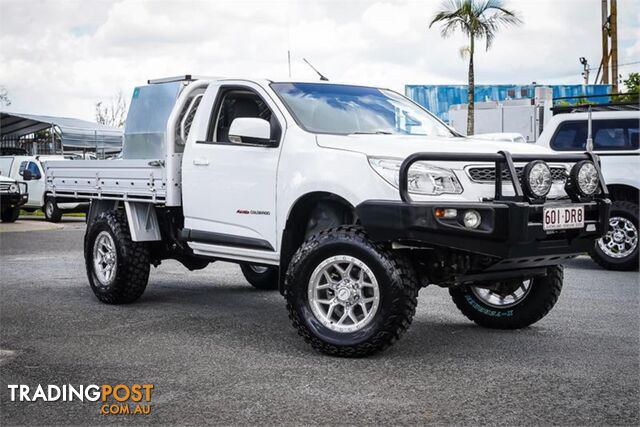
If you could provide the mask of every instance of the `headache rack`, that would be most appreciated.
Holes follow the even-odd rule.
[[[408,188],[408,173],[411,166],[418,161],[457,162],[494,162],[496,172],[494,201],[511,201],[520,202],[527,201],[519,179],[504,180],[505,173],[509,176],[519,176],[514,162],[527,162],[538,160],[554,163],[577,162],[584,160],[591,160],[594,164],[598,174],[600,190],[598,197],[607,198],[608,192],[603,179],[598,156],[592,152],[565,154],[512,154],[507,151],[500,151],[496,153],[478,153],[416,153],[406,158],[401,165],[399,175],[399,190],[402,201],[406,203],[418,203],[411,198]],[[513,186],[514,196],[503,196],[503,182],[509,183]]]

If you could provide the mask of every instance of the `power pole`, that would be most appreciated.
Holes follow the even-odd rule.
[[[596,79],[597,82],[600,73],[602,69],[602,77],[600,81],[601,84],[611,84],[613,93],[618,93],[618,67],[617,24],[617,0],[601,0],[601,13],[602,25],[601,29],[602,35],[602,58]],[[611,75],[609,69],[609,68],[611,68]]]
[[[602,24],[601,28],[602,38],[602,56],[601,65],[603,73],[601,83],[604,84],[609,84],[609,49],[608,45],[609,33],[608,26],[609,28],[608,7],[608,0],[602,0],[601,3],[602,10],[601,11],[601,20]]]
[[[613,93],[618,93],[618,62],[617,29],[617,0],[611,0],[610,30],[611,44],[611,78]]]

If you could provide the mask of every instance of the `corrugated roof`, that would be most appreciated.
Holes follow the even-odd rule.
[[[62,147],[110,149],[122,147],[123,133],[122,129],[84,120],[72,118],[9,112],[0,112],[0,139],[7,137],[16,138],[55,126],[62,140]]]

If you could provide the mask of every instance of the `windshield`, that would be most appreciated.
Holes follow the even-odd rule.
[[[441,122],[421,107],[396,93],[389,90],[357,86],[314,83],[273,83],[272,87],[285,104],[296,120],[305,130],[317,133],[346,134],[391,134],[451,137],[456,136]]]

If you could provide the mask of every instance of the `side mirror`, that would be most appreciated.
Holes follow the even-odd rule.
[[[274,144],[270,137],[271,135],[271,126],[269,122],[260,118],[235,118],[231,124],[229,131],[229,141],[236,143],[249,143],[269,146]]]
[[[22,172],[22,177],[24,181],[29,181],[33,179],[33,176],[30,170],[26,169]]]

